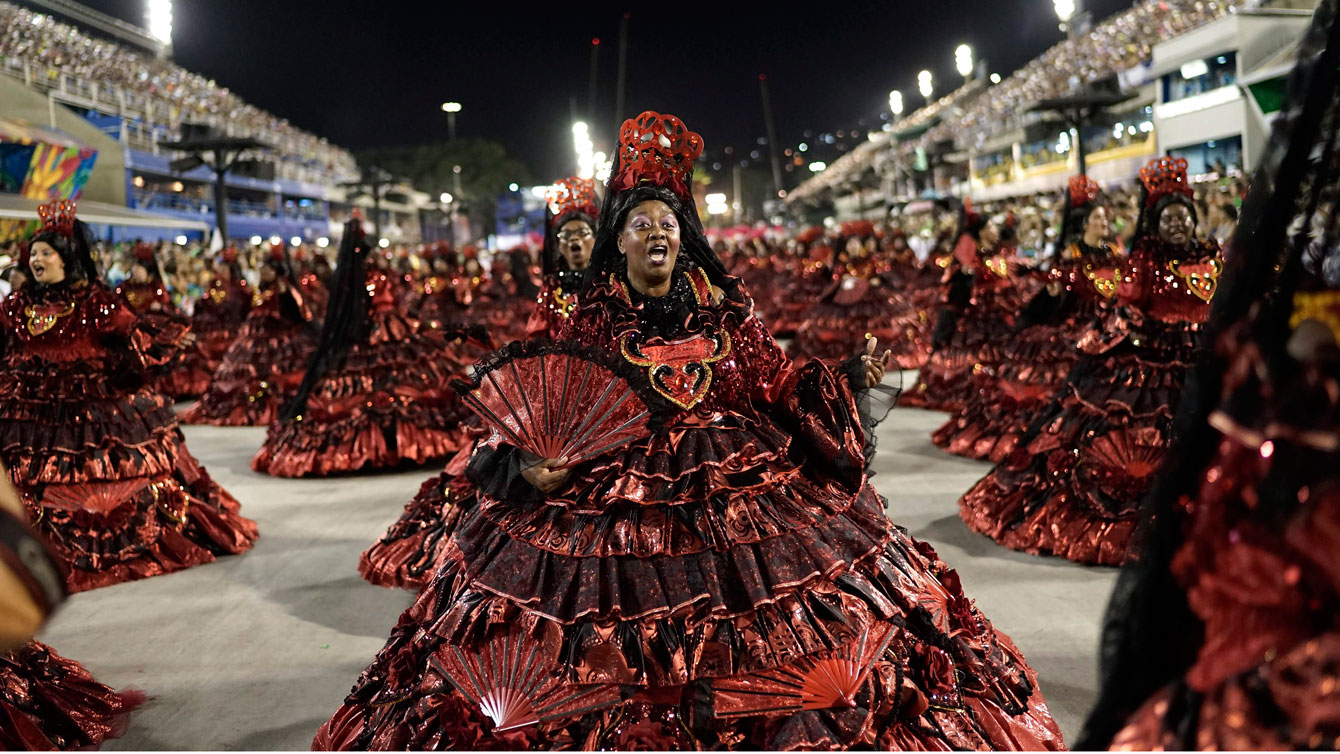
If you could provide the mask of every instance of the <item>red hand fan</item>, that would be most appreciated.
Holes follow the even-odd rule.
[[[536,638],[515,627],[506,634],[493,639],[476,649],[466,649],[453,645],[444,646],[431,656],[430,665],[493,721],[498,731],[504,732],[543,722],[577,716],[616,705],[621,702],[621,691],[617,684],[578,684],[568,681],[555,661],[558,651],[557,642]]]
[[[627,445],[651,434],[665,408],[627,363],[621,362],[616,355],[594,351],[574,342],[527,341],[511,343],[476,366],[473,380],[455,385],[465,403],[488,426],[502,435],[508,443],[540,458],[566,458],[569,466]]]
[[[873,665],[884,652],[896,634],[896,627],[887,622],[866,628],[859,637],[840,649],[818,655],[805,656],[783,667],[751,674],[717,679],[713,684],[714,715],[719,718],[726,718],[855,706],[855,698],[866,680]]]

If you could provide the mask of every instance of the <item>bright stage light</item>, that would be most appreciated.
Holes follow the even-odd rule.
[[[299,236],[293,236],[290,240],[290,246],[298,246],[302,244],[302,238]]]
[[[999,73],[992,73],[990,76],[990,80],[992,84],[999,84],[1002,80]]]
[[[827,166],[825,162],[820,161],[817,161],[809,163],[808,167],[811,172],[817,173],[825,170]]]
[[[723,204],[727,202],[727,198],[725,193],[714,193],[705,195],[705,199],[708,205],[717,204]]]
[[[188,242],[188,238],[184,235],[178,235],[175,239],[176,244],[180,246],[185,246]]]
[[[259,246],[263,241],[262,237],[258,235],[254,235],[249,239],[252,246]]]
[[[891,113],[896,116],[902,114],[904,110],[903,96],[899,90],[890,91],[889,100],[889,104]]]
[[[598,167],[594,150],[594,145],[590,137],[588,125],[582,121],[578,121],[573,124],[572,129],[578,168],[577,173],[580,178],[595,178]]]
[[[960,44],[954,52],[956,69],[961,76],[966,77],[971,75],[973,68],[973,56],[971,47],[966,44]]]
[[[384,249],[389,247],[389,240],[385,238],[381,238],[378,243],[379,247]]]
[[[327,248],[329,244],[329,238],[325,237],[319,237],[316,242],[317,246],[321,248]]]
[[[511,183],[510,182],[508,187],[509,191],[514,193],[519,191],[519,185],[515,182]]]
[[[282,241],[281,237],[276,235],[272,235],[269,240],[269,243],[274,246],[279,245]]]
[[[933,94],[933,78],[930,70],[923,70],[918,75],[918,86],[920,94],[928,100]]]
[[[452,194],[448,192],[442,192],[439,197],[442,204],[450,204],[453,202],[454,198]]]
[[[451,101],[449,102],[444,102],[441,106],[442,111],[448,113],[459,113],[462,109],[462,105],[458,102]]]
[[[172,0],[146,0],[146,22],[147,30],[154,39],[170,45],[172,41],[173,21],[173,13]]]
[[[1076,6],[1074,0],[1053,0],[1054,8],[1059,20],[1063,22],[1068,22],[1074,14],[1076,10]]]

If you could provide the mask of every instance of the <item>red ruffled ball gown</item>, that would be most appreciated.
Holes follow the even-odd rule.
[[[198,345],[193,343],[182,347],[165,365],[155,368],[152,383],[157,391],[177,400],[201,396],[211,380],[208,361]],[[128,280],[117,287],[116,292],[124,297],[133,311],[143,317],[168,319],[175,325],[187,326],[190,322],[177,308],[161,282],[152,280],[141,284]]]
[[[7,338],[0,364],[0,452],[38,530],[66,566],[69,591],[80,591],[179,570],[250,549],[257,534],[255,523],[239,515],[239,503],[216,484],[185,448],[169,399],[148,386],[149,370],[171,358],[185,327],[158,329],[168,322],[137,317],[122,298],[100,282],[77,281],[45,287],[28,287],[8,297],[0,310],[0,323]]]
[[[926,364],[920,369],[917,382],[903,397],[902,404],[937,410],[958,411],[972,398],[981,379],[994,379],[994,369],[1002,357],[1001,349],[1012,336],[1013,323],[1024,302],[1041,287],[1040,276],[1020,262],[1014,246],[1006,244],[992,250],[978,248],[972,256],[970,266],[956,268],[957,258],[947,266],[942,304],[936,327],[942,329],[942,342],[934,347]]]
[[[359,295],[367,297],[345,354],[317,377],[304,398],[302,411],[290,418],[284,416],[270,425],[264,445],[251,462],[253,470],[277,476],[294,477],[393,467],[407,463],[418,465],[449,456],[461,448],[466,438],[462,424],[470,415],[448,383],[469,361],[453,339],[461,333],[421,330],[418,322],[399,313],[396,280],[380,268],[360,268],[361,285],[349,292],[332,292],[332,311],[339,295]],[[323,358],[324,342],[318,347],[317,358]]]
[[[265,426],[275,421],[283,405],[293,397],[306,372],[317,343],[312,314],[301,288],[295,288],[282,278],[277,282],[261,285],[253,297],[253,305],[238,335],[227,351],[208,388],[198,402],[179,416],[183,423],[225,426]]]
[[[191,330],[196,334],[196,345],[205,356],[210,374],[217,370],[226,352],[241,328],[248,312],[252,298],[252,292],[248,284],[238,273],[228,280],[216,276],[207,291],[195,302],[191,322]]]
[[[1173,416],[1222,267],[1219,247],[1213,240],[1178,249],[1151,236],[1139,241],[1127,261],[1114,306],[1080,340],[1080,347],[1088,356],[1075,365],[1066,383],[1017,449],[960,499],[960,515],[971,528],[1010,548],[1035,553],[1046,552],[1080,562],[1117,566],[1125,559],[1138,504],[1147,490],[1169,442]]]
[[[425,328],[437,330],[453,330],[476,322],[469,308],[474,296],[467,281],[463,280],[458,271],[447,274],[434,273],[420,282],[408,306],[408,310]]]
[[[584,748],[707,748],[776,749],[896,748],[1059,749],[1061,738],[1021,654],[964,597],[954,571],[887,519],[883,501],[865,480],[865,436],[848,376],[822,360],[797,369],[775,344],[734,282],[724,281],[733,292],[719,300],[701,269],[680,273],[666,300],[642,298],[617,277],[584,292],[570,332],[586,346],[611,354],[658,352],[658,359],[705,376],[697,385],[654,383],[665,398],[684,407],[668,431],[575,467],[566,485],[545,497],[520,478],[517,452],[505,445],[482,442],[469,463],[470,493],[456,500],[459,512],[450,533],[449,559],[402,617],[387,644],[313,742],[317,749]],[[455,685],[448,667],[515,640],[521,649],[508,656],[533,660],[558,688],[547,699],[592,692],[594,701],[560,719],[500,732]],[[835,652],[854,651],[865,640],[871,669],[847,707],[770,714],[760,709],[787,703],[785,682],[763,680],[771,673],[805,675]],[[775,687],[776,696],[759,701],[748,691],[751,683]],[[640,366],[629,379],[647,379]]]
[[[921,264],[913,260],[913,269],[904,275],[901,285],[895,290],[891,337],[884,346],[891,352],[891,357],[900,369],[919,369],[925,366],[931,354],[935,316],[941,297],[940,283],[952,258],[947,248],[939,247]]]
[[[87,670],[78,663],[61,656],[44,644],[33,640],[21,648],[0,656],[0,747],[9,751],[22,750],[39,751],[93,749],[110,739],[120,737],[126,730],[129,714],[145,701],[145,695],[137,691],[118,692],[96,681]]]
[[[974,375],[976,387],[962,408],[932,435],[932,442],[946,451],[966,457],[1002,462],[1014,449],[1022,435],[1046,407],[1080,357],[1075,345],[1116,293],[1125,261],[1108,247],[1082,247],[1077,242],[1066,250],[1048,275],[1048,287],[1036,295],[1025,308],[1015,327],[1016,332],[1000,345],[1001,355],[991,372]]]
[[[359,572],[365,580],[380,586],[419,590],[445,561],[450,543],[449,533],[461,509],[453,503],[457,498],[471,494],[471,484],[464,473],[476,441],[483,438],[483,431],[473,431],[472,441],[461,449],[439,474],[425,481],[398,519],[377,542],[360,555]],[[583,282],[584,272],[562,269],[545,278],[527,326],[529,338],[557,339],[567,324]]]
[[[777,338],[793,338],[809,315],[810,309],[833,284],[836,278],[834,254],[830,247],[817,242],[802,249],[804,253],[780,261],[786,264],[773,291],[774,299],[773,310],[776,314],[776,321],[767,323]]]
[[[1266,357],[1248,327],[1238,327],[1222,340],[1220,350],[1232,355],[1224,380],[1223,400],[1209,421],[1217,436],[1217,452],[1198,478],[1199,489],[1178,501],[1177,512],[1184,532],[1170,564],[1172,572],[1202,630],[1193,663],[1177,679],[1150,697],[1110,743],[1117,750],[1166,749],[1265,750],[1334,749],[1340,746],[1340,729],[1335,711],[1340,671],[1340,420],[1340,357],[1335,352],[1309,363]],[[1331,323],[1333,338],[1340,338],[1340,291],[1297,294],[1293,319],[1313,318]]]
[[[872,256],[839,263],[833,283],[808,308],[809,315],[798,328],[788,354],[796,360],[821,359],[841,361],[859,351],[868,334],[885,344],[892,339],[892,327],[895,305],[885,266]]]

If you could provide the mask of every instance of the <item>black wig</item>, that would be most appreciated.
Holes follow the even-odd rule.
[[[591,263],[587,270],[585,287],[612,274],[624,270],[626,262],[617,245],[617,240],[631,211],[642,202],[655,200],[665,203],[674,212],[680,227],[680,247],[676,265],[676,269],[685,269],[695,266],[702,268],[712,284],[728,292],[735,289],[735,282],[708,242],[692,199],[684,200],[667,188],[644,185],[608,197],[599,219]]]

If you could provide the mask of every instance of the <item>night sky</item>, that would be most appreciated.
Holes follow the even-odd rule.
[[[256,105],[349,149],[420,143],[446,137],[446,119],[439,106],[448,99],[462,102],[457,135],[495,138],[528,164],[537,179],[548,180],[575,171],[571,132],[573,97],[580,115],[586,115],[591,39],[600,38],[597,117],[591,120],[601,150],[616,132],[614,109],[618,27],[622,13],[630,13],[626,117],[648,108],[676,114],[704,136],[710,154],[728,145],[747,158],[765,133],[757,75],[767,73],[780,142],[793,148],[805,135],[877,126],[891,88],[900,88],[910,109],[921,103],[914,80],[919,69],[931,68],[941,94],[962,81],[953,68],[953,48],[966,41],[995,71],[1006,75],[1062,38],[1050,0],[794,3],[681,2],[671,3],[556,2],[537,4],[500,0],[409,3],[319,0],[178,0],[175,4],[174,59],[186,68],[210,77]],[[83,0],[85,4],[142,25],[142,0]],[[1131,0],[1087,0],[1096,20],[1130,5]]]

